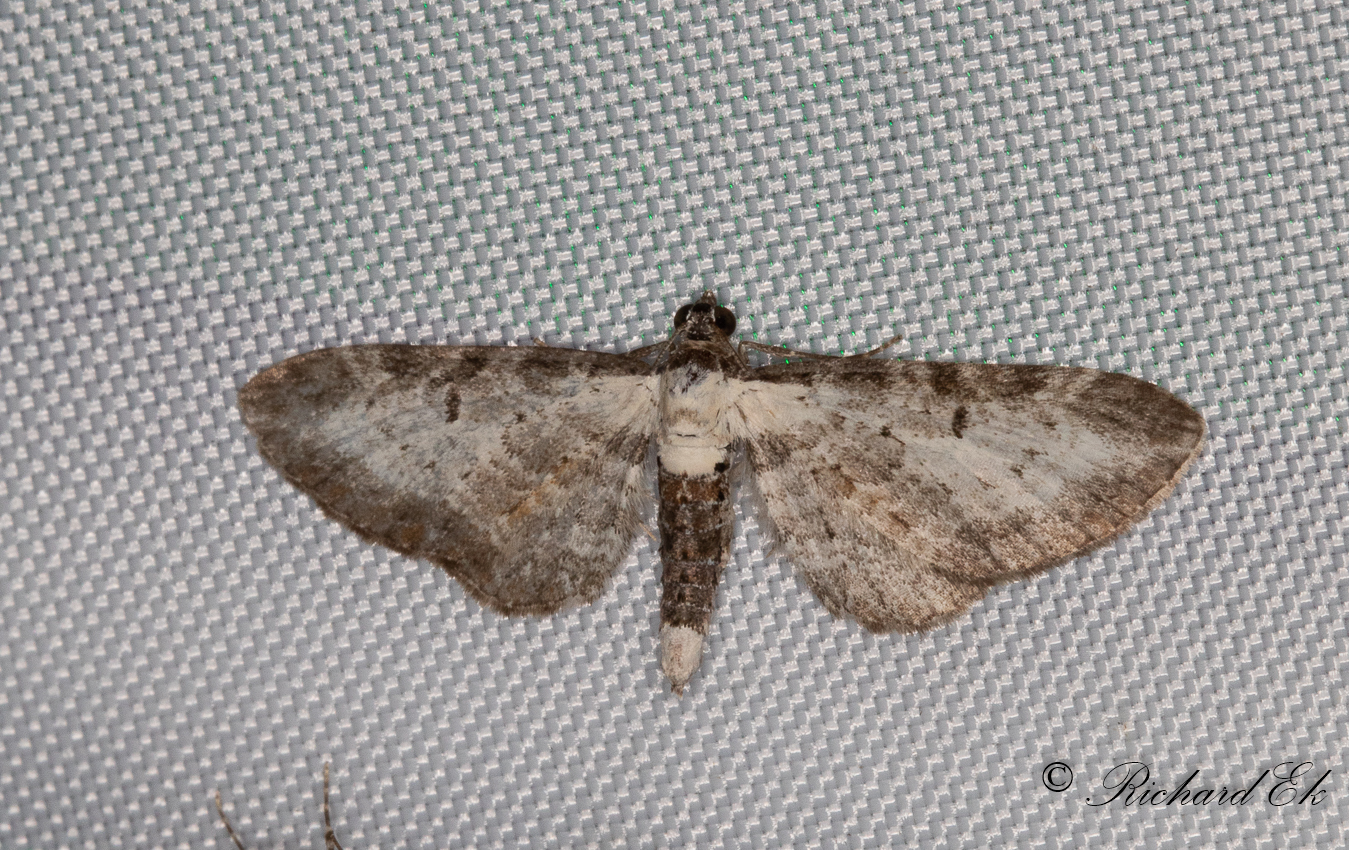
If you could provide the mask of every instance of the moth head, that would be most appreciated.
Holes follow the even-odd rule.
[[[718,305],[715,295],[708,290],[698,301],[680,307],[674,317],[674,328],[677,333],[682,333],[686,338],[696,340],[711,340],[717,336],[728,337],[734,332],[736,325],[736,317],[730,309]]]

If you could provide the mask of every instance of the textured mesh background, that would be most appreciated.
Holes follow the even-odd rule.
[[[18,2],[0,12],[0,241],[0,406],[0,847],[229,847],[210,800],[216,788],[250,849],[321,847],[320,775],[332,759],[336,828],[346,847],[691,846],[1333,847],[1345,845],[1346,508],[1345,403],[1349,26],[1342,3],[665,3],[535,4]],[[652,542],[641,539],[602,602],[561,617],[515,621],[485,612],[437,569],[367,545],[329,521],[261,461],[239,420],[235,389],[263,366],[315,346],[378,341],[554,344],[624,350],[662,338],[674,308],[705,287],[737,309],[745,337],[822,352],[853,352],[903,332],[903,357],[1073,364],[1123,371],[1169,387],[1205,413],[1212,439],[1175,496],[1115,544],[1032,581],[1002,587],[953,624],[926,635],[878,637],[832,619],[764,543],[744,512],[704,664],[681,702],[669,696],[656,663],[657,569]],[[1290,759],[1332,770],[1321,805],[1269,806],[1267,780],[1246,806],[1093,807],[1108,768],[1144,760],[1165,788],[1199,769],[1195,786],[1239,785]],[[1074,786],[1052,794],[1040,779],[1054,759],[1074,767]]]

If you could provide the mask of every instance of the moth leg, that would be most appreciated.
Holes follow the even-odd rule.
[[[838,355],[820,354],[804,351],[800,351],[778,346],[767,345],[745,340],[738,342],[738,352],[743,359],[745,350],[751,350],[774,356],[821,360],[830,359],[835,359]]]
[[[890,348],[898,343],[903,339],[903,334],[895,336],[886,342],[874,349],[864,352],[850,355],[846,355],[844,359],[850,359],[854,358],[863,359],[871,357]]]
[[[338,841],[331,823],[329,795],[330,785],[329,778],[330,764],[325,761],[324,768],[323,799],[323,808],[325,831],[325,850],[344,850]],[[215,804],[220,818],[228,833],[238,850],[246,850],[241,840],[233,829],[223,809],[221,794],[217,789],[215,796]]]
[[[758,351],[766,354],[787,357],[793,357],[822,360],[829,359],[863,359],[871,357],[895,345],[902,339],[902,335],[897,335],[877,348],[864,352],[848,355],[817,354],[812,352],[799,351],[783,347],[766,345],[750,341],[741,341],[738,346],[741,354],[747,349]]]
[[[215,794],[215,803],[219,816],[231,839],[239,850],[246,850],[239,837],[238,837],[223,810],[221,794],[218,789]]]
[[[325,828],[325,840],[326,850],[344,850],[337,840],[331,823],[329,799],[329,763],[325,761],[324,768],[323,795],[323,809]]]
[[[668,346],[668,340],[662,340],[662,341],[625,352],[618,356],[629,357],[635,359],[643,359],[656,354],[662,353]],[[556,348],[540,338],[533,338],[532,341],[536,347]]]
[[[618,356],[636,359],[644,359],[651,356],[661,354],[668,348],[669,340],[662,340],[662,341],[625,352]]]

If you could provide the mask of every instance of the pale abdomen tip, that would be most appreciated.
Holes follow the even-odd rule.
[[[703,635],[689,627],[664,625],[660,631],[661,647],[661,661],[662,667],[676,694],[681,696],[683,689],[699,665],[704,642]]]

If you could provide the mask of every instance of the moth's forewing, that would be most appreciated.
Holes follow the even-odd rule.
[[[1164,389],[1129,376],[1081,368],[839,359],[763,367],[749,377],[742,407],[746,411],[745,438],[757,492],[790,558],[832,613],[853,616],[873,631],[922,630],[963,612],[993,584],[1037,573],[1096,547],[1128,528],[1169,494],[1202,447],[1205,426],[1198,413]]]
[[[293,357],[257,375],[240,392],[240,407],[264,457],[290,482],[311,496],[328,515],[375,543],[441,565],[482,603],[505,614],[543,614],[597,598],[630,549],[649,491],[642,474],[655,421],[654,383],[648,363],[620,356],[559,348],[459,347],[372,345],[324,349]]]

